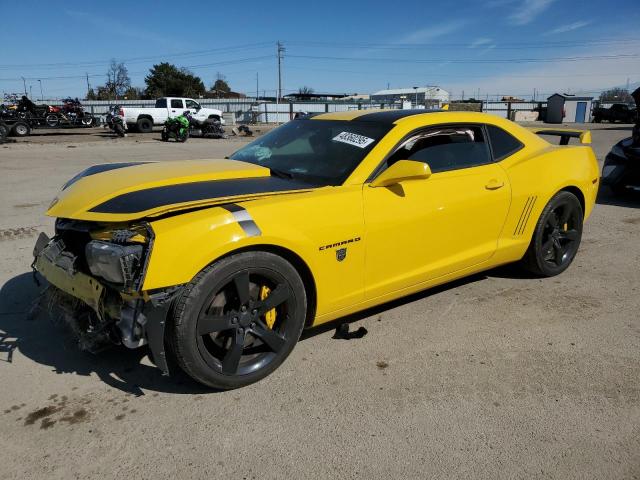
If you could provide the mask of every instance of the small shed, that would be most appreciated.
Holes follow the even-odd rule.
[[[557,123],[568,122],[583,123],[591,121],[591,113],[593,97],[578,96],[567,94],[560,94],[556,93],[548,97],[546,123]]]

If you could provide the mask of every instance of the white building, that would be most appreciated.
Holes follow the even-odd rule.
[[[381,102],[394,102],[409,101],[415,104],[419,104],[423,105],[427,102],[449,103],[449,93],[437,86],[425,86],[423,87],[416,87],[381,90],[371,94],[371,100]]]

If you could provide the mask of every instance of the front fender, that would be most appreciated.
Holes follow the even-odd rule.
[[[251,235],[246,232],[231,212],[222,207],[215,207],[177,215],[151,222],[155,237],[142,289],[146,291],[187,283],[200,271],[215,260],[233,251],[257,245],[271,245],[290,250],[302,259],[313,270],[310,252],[307,251],[312,243],[296,229],[289,229],[276,237],[268,234]]]

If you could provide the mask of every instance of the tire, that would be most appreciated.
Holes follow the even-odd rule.
[[[121,137],[123,137],[125,136],[125,132],[123,126],[119,123],[115,123],[114,126],[114,130],[117,135]]]
[[[0,144],[5,142],[6,138],[9,134],[9,129],[7,125],[3,123],[0,123]]]
[[[583,226],[584,214],[581,203],[575,195],[566,191],[560,191],[548,203],[543,210],[536,225],[530,245],[522,260],[523,267],[530,272],[538,276],[549,277],[557,275],[567,269],[574,259],[580,244]]]
[[[299,338],[305,323],[307,301],[304,285],[298,273],[292,265],[281,257],[268,252],[243,252],[220,260],[201,271],[185,288],[175,305],[168,321],[167,339],[172,353],[179,366],[196,381],[213,388],[226,390],[242,387],[261,380],[280,366],[293,349]],[[272,290],[263,292],[261,285],[267,285]],[[265,312],[272,304],[276,307]]]
[[[166,129],[167,128],[164,128],[161,134],[161,140],[167,142],[169,139],[169,135]]]
[[[29,135],[31,131],[31,129],[29,125],[25,122],[19,121],[14,124],[12,128],[12,134],[17,137],[25,137]]]
[[[80,122],[83,126],[88,127],[92,126],[94,122],[94,118],[90,116],[86,115],[84,115],[80,120]]]
[[[595,122],[593,123],[601,123],[602,119],[599,117],[594,117],[593,121]]]
[[[50,113],[45,116],[45,124],[49,127],[54,128],[58,126],[60,122],[59,116],[53,113]]]
[[[140,118],[137,122],[137,128],[139,132],[144,133],[151,133],[153,129],[153,123],[150,119],[146,118]]]
[[[186,131],[182,134],[178,132],[176,136],[176,141],[182,143],[186,142],[189,137],[189,133],[190,132]]]

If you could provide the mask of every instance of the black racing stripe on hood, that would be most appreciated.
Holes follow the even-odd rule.
[[[75,176],[65,183],[61,190],[65,189],[82,178],[104,172],[116,169],[149,163],[151,162],[125,162],[119,163],[101,164],[92,166],[86,169]]]
[[[314,187],[306,183],[271,176],[265,177],[241,179],[206,181],[156,187],[138,191],[122,194],[92,208],[89,212],[116,214],[129,214],[142,212],[159,207],[188,202],[206,200],[213,200],[226,197],[274,192],[309,189]]]

